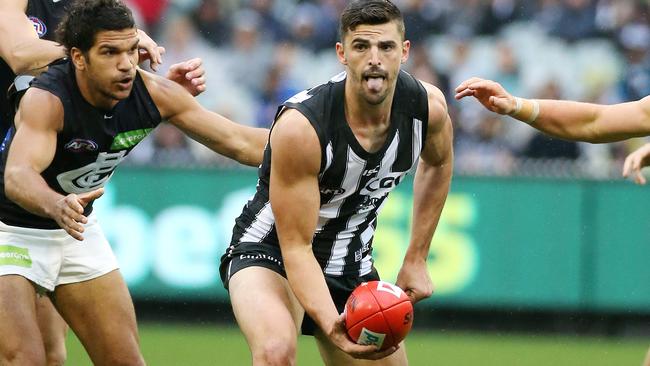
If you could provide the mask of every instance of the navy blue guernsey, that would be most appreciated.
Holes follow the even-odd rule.
[[[36,32],[41,39],[51,40],[55,40],[55,30],[64,14],[65,6],[71,2],[68,0],[60,0],[56,2],[51,0],[28,0],[26,15],[32,23]],[[12,126],[13,106],[10,106],[7,96],[7,92],[16,77],[12,70],[4,60],[0,59],[0,141],[4,138],[8,129]]]
[[[372,242],[377,222],[377,216],[389,192],[402,182],[405,176],[416,168],[425,141],[428,117],[428,100],[427,93],[422,84],[408,73],[400,71],[391,110],[390,125],[385,143],[377,152],[369,153],[358,143],[345,118],[344,103],[345,73],[339,74],[327,83],[299,93],[284,103],[279,109],[276,119],[287,108],[296,109],[307,118],[317,133],[321,149],[321,165],[319,174],[320,208],[318,223],[312,241],[313,253],[325,274],[331,276],[367,275],[372,269]],[[263,243],[279,246],[274,217],[269,203],[269,182],[272,148],[267,145],[260,169],[256,195],[245,206],[234,227],[231,245],[226,254],[232,253],[233,249],[241,243]]]
[[[55,155],[52,162],[41,174],[50,187],[63,195],[87,192],[103,186],[113,173],[117,166],[131,150],[138,143],[161,122],[161,116],[146,88],[139,71],[134,79],[133,88],[128,98],[119,101],[112,110],[106,111],[90,105],[83,97],[76,83],[74,69],[71,63],[67,61],[51,67],[32,82],[31,87],[48,91],[60,99],[64,110],[64,122],[62,130],[57,134],[57,143]],[[4,192],[4,179],[0,179],[0,220],[8,225],[46,229],[58,229],[55,221],[29,213],[8,199]],[[2,161],[0,165],[0,178],[4,173],[9,147],[2,152]],[[92,211],[92,205],[87,205],[85,215]]]

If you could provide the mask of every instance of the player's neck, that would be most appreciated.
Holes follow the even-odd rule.
[[[357,141],[367,152],[373,153],[379,150],[384,144],[390,128],[390,118],[392,95],[385,100],[381,104],[375,105],[370,104],[360,98],[346,98],[345,107],[345,114],[347,122]]]
[[[108,111],[112,109],[118,102],[116,99],[108,97],[104,94],[100,92],[97,88],[93,87],[92,82],[80,71],[75,69],[75,76],[77,85],[82,96],[89,104],[97,108]]]
[[[347,121],[351,125],[367,126],[389,124],[393,97],[393,93],[389,94],[380,104],[369,104],[363,97],[346,92],[345,105],[345,113]]]

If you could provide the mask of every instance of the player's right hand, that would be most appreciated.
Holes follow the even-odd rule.
[[[397,351],[398,347],[391,347],[383,351],[379,351],[378,347],[374,345],[361,345],[354,342],[348,337],[345,322],[345,314],[341,314],[332,327],[327,335],[334,344],[343,351],[357,359],[362,359],[377,360],[388,356]]]
[[[69,194],[61,199],[56,203],[53,215],[52,215],[57,224],[76,240],[83,241],[84,239],[82,234],[84,230],[83,224],[87,224],[87,217],[83,215],[85,207],[94,200],[102,196],[104,192],[103,188],[98,189],[80,194]]]
[[[514,112],[516,108],[516,101],[515,97],[508,93],[499,83],[489,80],[474,77],[462,82],[455,90],[455,99],[459,100],[465,97],[472,96],[476,98],[484,107],[493,112],[501,114],[508,115]]]
[[[626,158],[624,163],[622,175],[626,178],[632,174],[634,179],[635,183],[642,185],[646,184],[646,179],[641,172],[642,169],[650,164],[650,143],[647,143],[640,148],[630,154]]]

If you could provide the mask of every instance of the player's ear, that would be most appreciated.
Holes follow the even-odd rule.
[[[347,60],[345,54],[343,45],[341,42],[337,42],[336,45],[336,53],[340,63],[344,65],[347,65]]]
[[[403,43],[402,54],[401,63],[405,63],[408,60],[410,48],[410,41],[408,40],[404,40]]]
[[[81,70],[85,70],[87,61],[86,56],[81,50],[75,47],[73,47],[70,51],[70,58],[76,69]]]

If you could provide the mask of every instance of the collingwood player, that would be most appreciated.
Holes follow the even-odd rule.
[[[341,41],[336,46],[336,53],[346,71],[329,82],[298,94],[283,104],[277,114],[259,173],[257,192],[236,221],[231,244],[221,261],[221,278],[229,292],[234,313],[250,347],[254,365],[295,365],[298,330],[315,336],[323,359],[326,365],[365,365],[372,358],[375,365],[407,365],[407,357],[403,346],[380,352],[373,346],[358,345],[348,340],[341,313],[349,293],[362,282],[379,278],[372,261],[372,241],[379,211],[389,192],[404,180],[405,175],[415,169],[412,235],[396,283],[416,302],[431,295],[433,286],[426,267],[429,246],[448,192],[452,171],[452,127],[443,95],[438,89],[400,70],[400,64],[408,59],[410,43],[405,38],[404,24],[399,9],[388,0],[358,0],[350,3],[341,16],[340,29]]]
[[[213,150],[247,164],[259,165],[268,131],[241,126],[202,108],[183,87],[194,89],[193,81],[183,78],[177,83],[137,69],[139,36],[128,8],[118,0],[80,0],[69,7],[59,28],[61,44],[68,50],[69,61],[52,66],[35,80],[21,101],[15,119],[16,133],[11,133],[3,150],[0,168],[0,257],[0,364],[40,365],[45,363],[44,347],[40,337],[34,305],[35,290],[54,293],[56,307],[81,341],[95,365],[140,365],[144,363],[140,352],[133,305],[113,254],[92,212],[92,201],[102,194],[102,187],[131,149],[165,118]]]

